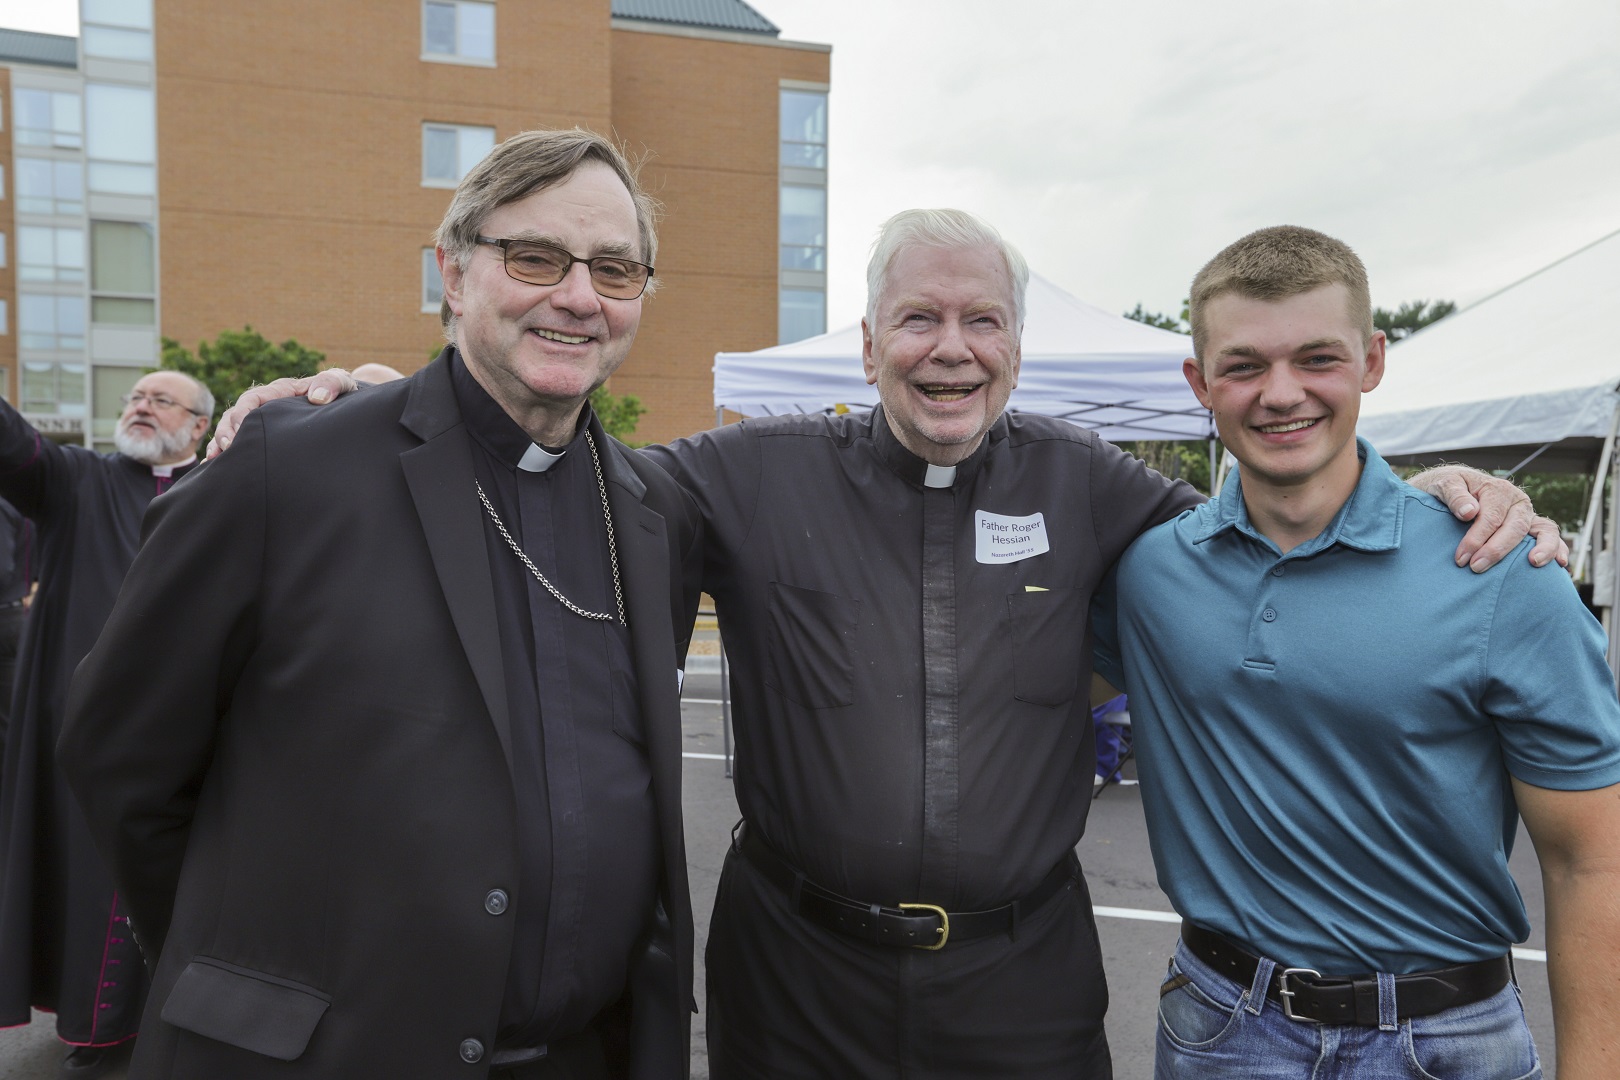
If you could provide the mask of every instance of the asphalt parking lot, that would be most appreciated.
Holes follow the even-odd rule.
[[[1145,1080],[1150,1077],[1158,984],[1177,937],[1177,923],[1154,880],[1137,787],[1111,787],[1094,803],[1086,836],[1077,848],[1099,916],[1098,923],[1111,994],[1108,1028],[1118,1080]],[[717,674],[690,673],[684,695],[685,795],[687,844],[700,958],[721,863],[738,812],[724,764]],[[63,1053],[51,1034],[50,1018],[37,1014],[33,1025],[0,1033],[0,1080],[52,1080]],[[1545,961],[1520,957],[1516,965],[1526,1008],[1548,1077],[1555,1075],[1550,1003]],[[1543,950],[1541,882],[1531,846],[1522,831],[1511,863],[1535,927],[1526,949]],[[693,1080],[708,1080],[701,1010],[694,1023]],[[698,990],[700,1007],[703,987],[699,971]]]

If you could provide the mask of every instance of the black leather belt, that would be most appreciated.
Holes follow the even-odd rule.
[[[996,908],[974,912],[948,912],[934,904],[904,903],[890,906],[853,900],[813,883],[780,856],[753,830],[742,824],[732,846],[771,882],[792,897],[796,913],[830,930],[875,944],[936,950],[953,943],[1004,933],[1015,938],[1019,922],[1030,917],[1043,905],[1070,883],[1078,872],[1078,861],[1072,853],[1059,862],[1029,894],[1014,902]]]
[[[1343,977],[1323,976],[1311,969],[1285,967],[1279,964],[1266,992],[1269,999],[1279,1004],[1290,1019],[1320,1023],[1376,1026],[1380,1025],[1377,975],[1371,974]],[[1397,1018],[1422,1017],[1489,998],[1507,985],[1512,975],[1509,955],[1418,973],[1394,976]],[[1180,936],[1191,952],[1206,964],[1244,987],[1252,984],[1259,960],[1221,935],[1184,921]]]

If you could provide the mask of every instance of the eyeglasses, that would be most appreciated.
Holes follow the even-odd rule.
[[[593,288],[600,295],[616,299],[631,300],[641,296],[654,270],[652,266],[615,256],[580,258],[557,246],[542,242],[516,239],[500,239],[477,236],[476,243],[500,247],[503,251],[505,269],[509,277],[525,283],[548,286],[560,283],[576,262],[587,266]]]
[[[178,407],[194,415],[202,416],[207,414],[183,405],[178,401],[165,395],[153,395],[142,392],[137,392],[123,395],[120,400],[124,406],[144,403],[156,410],[167,411]]]

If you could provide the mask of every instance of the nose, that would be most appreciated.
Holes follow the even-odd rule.
[[[1302,382],[1290,364],[1274,364],[1267,371],[1261,387],[1259,404],[1270,411],[1287,412],[1304,403],[1306,397]]]
[[[944,319],[941,324],[939,333],[931,358],[945,364],[953,365],[971,362],[974,356],[961,325],[955,319]]]
[[[595,314],[601,310],[601,299],[591,282],[588,264],[577,262],[570,266],[563,279],[551,288],[550,301],[556,307],[582,318]]]

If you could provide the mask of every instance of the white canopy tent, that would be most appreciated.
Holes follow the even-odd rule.
[[[1008,408],[1064,418],[1112,440],[1213,440],[1213,423],[1181,375],[1181,362],[1192,353],[1191,338],[1118,316],[1077,299],[1042,277],[1032,274],[1028,287],[1019,387],[1013,392]],[[878,403],[877,390],[864,381],[860,325],[856,324],[815,338],[747,353],[717,353],[714,367],[716,407],[754,416],[820,411],[838,407],[869,408]]]
[[[1611,498],[1605,514],[1603,481],[1620,463],[1613,446],[1620,421],[1620,350],[1608,317],[1620,288],[1620,234],[1619,230],[1427,328],[1390,350],[1385,379],[1363,402],[1358,430],[1393,461],[1422,464],[1445,459],[1495,469],[1591,472],[1593,493],[1576,551],[1575,576],[1592,566],[1595,602],[1609,610],[1610,665],[1620,672],[1620,638],[1612,614],[1620,605],[1620,575],[1614,574],[1613,540],[1620,531],[1620,503]]]

